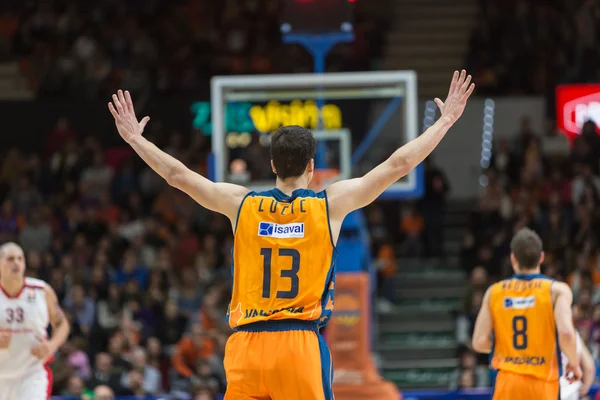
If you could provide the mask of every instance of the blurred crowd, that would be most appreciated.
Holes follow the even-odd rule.
[[[527,226],[537,231],[544,242],[545,256],[542,272],[551,277],[569,283],[574,293],[573,313],[576,327],[595,359],[600,361],[600,265],[600,137],[594,122],[587,122],[570,147],[564,138],[551,130],[543,133],[533,131],[528,119],[523,117],[521,129],[511,142],[504,139],[497,140],[491,163],[484,180],[486,184],[479,199],[478,209],[472,213],[470,225],[462,244],[461,262],[470,277],[469,290],[465,298],[463,310],[457,321],[457,338],[464,347],[463,357],[467,366],[471,365],[470,337],[485,291],[490,284],[513,274],[508,256],[511,237],[520,228]],[[486,386],[486,378],[473,379],[474,386]],[[476,373],[476,367],[468,369],[477,377],[486,376]],[[487,365],[487,357],[481,357],[480,364]]]
[[[0,242],[15,240],[23,246],[27,260],[27,275],[45,280],[54,288],[72,326],[71,336],[52,364],[55,394],[79,396],[104,385],[116,395],[193,394],[195,400],[207,400],[224,391],[225,380],[222,362],[225,343],[230,331],[226,321],[227,304],[229,297],[232,236],[229,220],[200,207],[190,198],[165,184],[162,179],[133,156],[128,147],[105,149],[96,139],[79,136],[64,119],[48,134],[45,155],[32,154],[11,148],[3,158],[0,180]],[[169,141],[156,140],[166,151],[193,166],[195,157],[206,153],[201,141],[183,143],[178,135],[172,135]]]
[[[600,4],[595,0],[480,0],[482,13],[472,33],[466,66],[473,75],[479,94],[550,94],[557,84],[572,82],[596,82],[600,77],[600,27]]]
[[[90,2],[79,0],[44,1],[40,0],[9,0],[0,4],[0,59],[19,61],[23,72],[33,88],[43,95],[65,96],[74,95],[95,98],[114,92],[116,87],[127,87],[130,91],[145,93],[153,90],[163,93],[190,91],[207,88],[210,76],[222,74],[287,73],[312,72],[312,61],[309,54],[298,46],[281,44],[280,17],[284,1],[280,0],[213,1],[203,0],[97,0]],[[357,7],[355,30],[357,40],[353,44],[338,45],[328,58],[328,67],[332,71],[369,69],[371,60],[379,55],[386,22],[364,10],[359,1]]]

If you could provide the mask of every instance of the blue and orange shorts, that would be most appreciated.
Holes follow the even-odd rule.
[[[494,390],[493,400],[532,400],[536,399],[551,400],[559,399],[559,393],[560,389],[558,380],[552,381],[548,381],[536,378],[532,376],[504,371],[499,371],[496,380]]]
[[[333,400],[332,386],[333,369],[329,350],[315,323],[311,321],[291,320],[258,322],[238,327],[226,344],[224,363],[228,385],[224,400]]]

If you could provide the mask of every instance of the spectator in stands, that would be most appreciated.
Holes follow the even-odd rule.
[[[193,400],[211,400],[214,398],[213,394],[210,390],[210,389],[205,388],[196,389],[193,398]]]
[[[142,348],[138,347],[131,352],[132,367],[134,372],[135,371],[141,374],[143,381],[143,389],[145,393],[153,395],[161,393],[162,389],[162,381],[160,373],[156,368],[148,364],[147,361],[146,351]],[[132,384],[129,380],[132,376],[131,373],[123,374],[122,383],[123,387],[131,388]]]
[[[80,377],[74,375],[69,378],[66,389],[63,391],[62,395],[68,397],[74,397],[79,398],[85,393],[86,389],[85,385],[83,381]]]
[[[165,309],[161,320],[159,324],[157,335],[162,344],[170,348],[178,343],[182,337],[188,323],[188,318],[180,313],[179,312],[177,304],[174,300],[169,300],[165,305]]]
[[[83,380],[87,380],[91,375],[91,368],[88,356],[84,350],[86,346],[85,340],[79,337],[80,338],[73,338],[72,341],[65,343],[66,348],[64,350],[66,355],[68,355],[68,362],[75,374]]]
[[[63,304],[64,309],[72,314],[74,318],[74,322],[85,336],[89,335],[91,329],[95,323],[96,313],[96,306],[92,299],[87,296],[82,286],[76,285],[71,289],[70,293],[64,301]]]
[[[567,136],[559,133],[556,128],[553,121],[549,119],[546,122],[545,136],[542,137],[542,151],[545,156],[557,160],[563,159],[569,155],[570,145]]]
[[[83,170],[80,177],[80,184],[86,185],[88,195],[93,199],[97,199],[108,190],[113,176],[113,171],[104,161],[104,157],[101,151],[97,150],[93,156],[93,161],[91,165]]]
[[[102,385],[111,389],[111,391],[118,393],[122,392],[121,385],[121,375],[114,371],[112,365],[112,357],[107,353],[97,353],[95,361],[95,366],[93,370],[91,378],[87,382],[87,386],[91,388],[95,388]]]
[[[67,117],[61,117],[57,122],[53,130],[50,131],[46,137],[45,152],[47,156],[54,154],[59,151],[62,150],[66,143],[76,140],[77,136],[75,131]]]
[[[34,209],[42,204],[42,198],[38,189],[33,186],[30,179],[26,175],[22,175],[18,180],[18,182],[13,188],[10,199],[16,213],[23,216],[27,216]]]
[[[175,348],[172,360],[173,365],[178,374],[183,377],[190,378],[194,375],[194,371],[198,362],[203,359],[209,359],[214,353],[214,342],[206,333],[200,323],[195,323],[192,327],[189,335],[182,338]]]
[[[378,310],[381,312],[388,312],[392,311],[392,306],[396,299],[396,287],[394,278],[398,270],[397,261],[393,245],[389,240],[381,244],[377,252],[377,256],[375,262],[375,266],[377,270],[378,278],[378,292],[380,296],[378,304]]]
[[[199,309],[202,303],[202,292],[198,274],[191,268],[186,268],[181,271],[181,278],[174,292],[174,296],[178,302],[178,310],[184,315],[189,318],[193,318],[195,311]]]
[[[22,228],[19,237],[19,241],[25,251],[33,249],[39,252],[44,252],[49,251],[52,240],[52,230],[49,224],[43,220],[39,209],[33,209],[30,213],[26,223]]]
[[[115,281],[120,287],[131,281],[135,282],[139,288],[143,290],[147,288],[149,275],[147,267],[138,263],[138,259],[136,255],[132,250],[127,250],[122,257],[122,263],[115,275]]]
[[[464,369],[460,371],[457,379],[457,383],[456,388],[459,389],[471,389],[476,387],[476,375],[474,370],[470,369]]]
[[[16,241],[19,230],[19,222],[17,216],[13,208],[13,204],[11,200],[7,199],[2,204],[0,211],[0,238],[1,242]]]
[[[420,202],[420,210],[424,218],[425,240],[426,254],[430,256],[443,256],[444,230],[444,219],[446,199],[450,189],[445,173],[434,164],[433,157],[431,155],[425,159],[425,193]]]
[[[113,369],[115,373],[121,375],[125,372],[131,370],[131,365],[129,361],[125,358],[125,344],[124,335],[120,332],[116,332],[110,339],[109,343],[108,348],[109,353],[112,358]]]
[[[571,287],[576,298],[579,295],[580,291],[586,288],[592,288],[600,284],[600,272],[595,268],[590,268],[589,256],[584,253],[576,255],[576,268],[568,277],[567,282]]]
[[[118,286],[115,284],[109,284],[107,292],[107,297],[100,300],[97,304],[97,328],[101,330],[103,335],[105,335],[119,327],[119,317],[123,303],[121,299],[121,295]]]
[[[400,247],[400,255],[412,257],[421,255],[423,251],[423,241],[422,243],[424,228],[424,221],[422,217],[415,206],[412,205],[405,209],[401,218],[401,230],[404,236],[404,238]]]
[[[125,392],[124,390],[124,395],[128,396],[132,396],[135,398],[144,398],[151,394],[146,391],[144,383],[144,375],[139,371],[134,369],[134,370],[129,371],[126,375],[125,381],[127,382],[127,386]]]
[[[471,272],[469,283],[468,292],[464,299],[465,310],[467,307],[468,303],[472,298],[473,293],[477,291],[485,291],[490,285],[490,281],[489,276],[486,270],[483,266],[476,266]]]
[[[147,340],[146,345],[146,349],[148,356],[148,365],[152,366],[160,373],[161,377],[161,388],[169,388],[169,379],[170,365],[169,360],[161,346],[161,342],[155,337],[152,337]]]
[[[484,290],[478,289],[473,291],[465,303],[464,311],[457,317],[456,331],[456,335],[458,343],[467,347],[467,348],[471,348],[471,339],[474,327],[475,321],[483,300]]]
[[[479,388],[489,386],[489,370],[486,366],[477,364],[477,356],[471,349],[463,349],[460,355],[460,363],[450,379],[450,389]]]
[[[590,189],[592,194],[596,196],[600,193],[600,177],[594,174],[592,170],[592,166],[590,164],[584,163],[577,168],[579,172],[574,178],[572,182],[572,192],[571,197],[574,205],[580,204],[584,196],[586,189]]]
[[[196,365],[195,372],[191,380],[192,386],[200,386],[210,388],[213,393],[224,393],[226,388],[225,382],[218,374],[214,372],[209,361],[204,359],[200,359]]]
[[[94,399],[97,400],[114,400],[115,398],[114,396],[114,392],[110,387],[102,385],[100,385],[95,387],[94,392]]]
[[[514,176],[514,164],[510,152],[509,143],[506,138],[501,138],[495,143],[495,147],[490,164],[490,165],[498,174],[500,181],[505,185],[508,181],[509,177]]]

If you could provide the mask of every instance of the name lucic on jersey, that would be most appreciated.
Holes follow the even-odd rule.
[[[261,199],[258,205],[257,212],[262,213],[268,212],[272,214],[278,213],[283,216],[290,214],[302,213],[306,213],[305,203],[306,199],[301,199],[296,206],[294,202],[289,203],[283,202],[279,202],[274,199]]]

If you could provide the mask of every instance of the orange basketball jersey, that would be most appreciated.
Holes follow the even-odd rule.
[[[233,277],[232,298],[228,313],[230,326],[234,328],[257,321],[291,319],[314,321],[320,326],[324,325],[331,315],[333,304],[335,247],[332,238],[329,225],[327,197],[324,190],[318,193],[305,189],[297,189],[289,197],[277,189],[259,193],[251,192],[244,199],[239,210],[234,240],[232,273]]]
[[[540,274],[531,275],[517,274],[513,278],[501,281],[492,286],[490,294],[490,305],[493,322],[494,345],[491,362],[492,368],[508,372],[525,375],[548,381],[557,381],[560,376],[560,351],[557,337],[551,293],[552,280]]]

